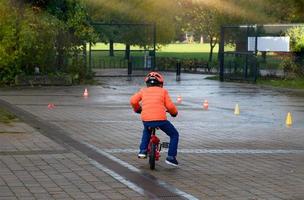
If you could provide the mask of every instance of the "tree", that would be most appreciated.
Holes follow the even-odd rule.
[[[177,0],[181,10],[183,10],[182,14],[178,16],[179,20],[179,24],[182,24],[183,31],[191,31],[199,35],[203,35],[208,37],[209,43],[210,45],[209,62],[211,62],[213,58],[213,50],[219,40],[220,27],[224,25],[239,24],[243,24],[262,23],[265,21],[270,20],[270,17],[263,12],[261,7],[262,5],[259,0],[254,0],[250,1],[246,0],[217,0],[209,1],[187,0]]]
[[[30,0],[34,6],[41,6],[41,9],[43,9],[50,14],[60,20],[61,24],[58,28],[58,32],[56,41],[57,55],[57,64],[59,68],[62,68],[64,64],[64,57],[72,50],[76,54],[80,50],[78,46],[83,45],[88,41],[96,41],[96,36],[93,29],[89,23],[89,18],[84,2],[80,0]]]
[[[212,62],[213,52],[214,47],[215,47],[219,40],[219,32],[221,24],[223,24],[223,20],[222,17],[217,9],[210,9],[200,4],[196,6],[195,7],[191,13],[194,17],[191,22],[191,27],[193,27],[194,32],[195,32],[202,35],[207,35],[209,40],[210,49],[209,58],[209,62]]]
[[[276,23],[294,23],[303,22],[304,18],[303,10],[304,6],[304,1],[302,0],[269,0],[265,2],[264,3],[263,8],[263,12],[267,14],[270,17],[274,18]]]
[[[213,58],[213,50],[217,43],[219,39],[220,27],[223,23],[223,17],[220,12],[216,7],[207,6],[203,3],[198,1],[193,1],[185,0],[183,1],[179,1],[180,5],[185,11],[181,18],[181,23],[184,25],[182,26],[185,31],[191,31],[199,35],[203,35],[208,37],[210,47],[209,58],[209,62],[211,62]]]
[[[85,76],[85,66],[70,65],[63,59],[70,57],[71,52],[76,53],[82,50],[78,47],[89,41],[93,41],[96,37],[92,28],[88,22],[88,17],[84,4],[79,0],[66,0],[62,1],[56,0],[52,1],[42,0],[0,0],[0,23],[1,27],[0,34],[0,83],[4,83],[9,84],[13,82],[16,75],[21,74],[30,74],[34,73],[34,68],[39,67],[43,73],[70,70],[78,74],[81,70],[81,77]],[[54,61],[57,56],[57,64]]]
[[[174,37],[175,29],[174,18],[176,14],[176,5],[175,1],[159,0],[131,0],[127,1],[115,0],[110,1],[106,0],[88,0],[87,4],[89,8],[89,13],[93,20],[106,23],[147,23],[156,24],[157,33],[156,37],[159,44],[166,44],[171,42]],[[114,41],[117,42],[121,42],[126,44],[143,46],[152,44],[147,44],[147,39],[139,35],[143,30],[132,28],[133,32],[130,27],[128,32],[124,31],[125,32],[116,31],[116,36],[121,33],[122,37],[118,37],[112,36],[114,38],[122,41]],[[105,37],[103,38],[111,37],[111,34],[110,36]],[[121,39],[126,39],[123,41]]]
[[[0,36],[0,69],[0,83],[9,84],[13,82],[16,75],[22,73],[33,73],[35,65],[45,68],[49,67],[51,64],[51,55],[53,55],[53,44],[56,33],[57,20],[47,14],[39,13],[34,13],[31,8],[21,2],[12,1],[8,2],[0,1],[0,23],[1,27]]]

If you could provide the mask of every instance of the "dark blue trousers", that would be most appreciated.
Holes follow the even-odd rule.
[[[151,134],[148,129],[148,127],[158,127],[170,137],[170,141],[168,155],[169,156],[175,157],[177,154],[178,142],[179,138],[179,134],[175,127],[167,120],[162,120],[164,121],[153,121],[143,122],[144,128],[141,142],[140,146],[140,150],[142,151],[146,151],[148,146]]]

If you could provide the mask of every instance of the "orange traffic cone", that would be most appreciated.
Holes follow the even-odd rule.
[[[206,110],[208,110],[208,107],[209,105],[207,100],[205,100],[203,104],[203,108]]]
[[[50,103],[48,105],[48,109],[52,109],[55,108],[54,104]]]
[[[181,103],[182,101],[182,97],[179,95],[177,98],[177,103]]]
[[[83,95],[84,97],[88,97],[89,96],[87,88],[85,88]]]

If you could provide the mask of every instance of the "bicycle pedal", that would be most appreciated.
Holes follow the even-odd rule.
[[[138,156],[139,159],[146,159],[147,157],[148,156],[142,157]]]
[[[168,148],[169,146],[169,142],[162,142],[161,146],[163,147],[161,148]]]

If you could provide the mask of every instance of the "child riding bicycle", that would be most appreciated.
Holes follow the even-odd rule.
[[[162,75],[156,72],[150,72],[145,78],[145,80],[147,87],[142,89],[131,97],[130,102],[133,109],[136,113],[141,113],[141,119],[142,119],[144,128],[140,146],[140,150],[138,154],[139,158],[147,158],[147,150],[151,134],[148,128],[159,128],[163,131],[170,137],[170,141],[168,155],[166,159],[166,163],[175,166],[179,165],[177,160],[176,160],[178,144],[179,134],[175,127],[168,121],[166,116],[166,112],[169,112],[172,117],[177,117],[178,111],[176,107],[172,101],[167,90],[163,88],[164,79],[163,79]]]

